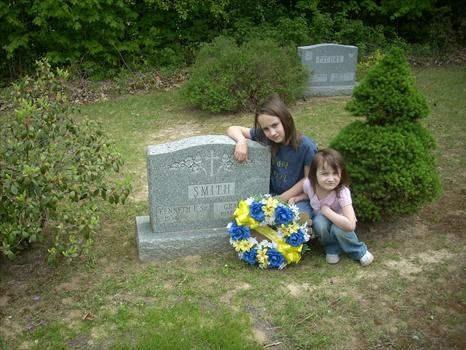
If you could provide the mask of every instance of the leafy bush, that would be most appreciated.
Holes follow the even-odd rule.
[[[115,152],[98,124],[89,120],[78,122],[67,114],[68,110],[67,90],[65,83],[68,73],[59,69],[52,71],[47,61],[39,61],[35,78],[27,77],[14,86],[13,101],[16,108],[13,115],[3,121],[0,138],[0,230],[1,252],[10,259],[15,258],[16,254],[31,243],[43,240],[46,233],[50,233],[51,245],[49,251],[51,260],[62,256],[73,259],[91,246],[94,229],[98,226],[97,198],[101,197],[112,203],[124,202],[130,191],[130,185],[123,183],[114,183],[104,176],[108,170],[118,172],[122,162],[119,155]]]
[[[401,49],[397,48],[393,48],[388,55],[387,55],[369,70],[365,79],[353,90],[353,98],[346,106],[349,111],[356,115],[362,115],[366,116],[369,123],[378,125],[389,124],[394,124],[400,122],[409,121],[413,122],[427,116],[429,111],[425,98],[416,90],[411,77],[410,70],[403,53]]]
[[[365,221],[379,220],[385,215],[401,215],[415,213],[420,206],[436,197],[440,190],[440,184],[432,151],[435,147],[434,140],[427,130],[419,124],[378,126],[360,121],[356,121],[342,130],[332,142],[330,146],[340,151],[344,156],[352,182],[353,202],[360,220]]]
[[[357,69],[358,75],[360,74],[365,75],[369,70],[372,66],[376,64],[383,59],[384,55],[382,51],[378,49],[377,49],[369,55],[363,58],[360,58],[358,63],[357,65]]]
[[[416,212],[422,204],[435,198],[440,191],[440,182],[432,151],[435,147],[434,140],[427,130],[418,123],[418,119],[426,116],[428,111],[426,102],[413,86],[409,68],[400,49],[394,48],[384,56],[370,69],[362,82],[354,91],[352,100],[348,102],[347,108],[356,115],[364,114],[367,118],[366,122],[358,121],[354,122],[342,130],[329,145],[340,151],[348,164],[348,170],[353,182],[352,186],[355,206],[361,220],[379,220],[385,215],[402,215]]]
[[[307,78],[307,73],[300,61],[294,48],[281,48],[274,41],[265,39],[253,39],[239,46],[232,40],[225,37],[218,37],[213,43],[205,45],[201,49],[191,70],[190,78],[183,88],[183,94],[189,102],[205,110],[214,112],[225,111],[253,110],[261,100],[274,93],[278,94],[287,102],[291,102],[302,96],[304,85]]]
[[[275,30],[275,34],[273,37],[278,43],[283,44],[287,44],[293,46],[297,46],[308,45],[309,43],[308,23],[304,18],[300,17],[296,17],[294,18],[280,18],[276,26],[274,26]]]
[[[279,17],[274,22],[266,21],[258,23],[247,17],[240,18],[235,18],[231,28],[224,30],[223,35],[227,37],[232,38],[239,44],[256,39],[260,39],[264,40],[271,39],[280,45],[278,46],[300,46],[309,44],[309,26],[305,18],[301,17]]]

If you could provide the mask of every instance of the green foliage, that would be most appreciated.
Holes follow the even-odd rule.
[[[435,198],[440,190],[440,183],[432,151],[435,147],[435,143],[428,131],[419,124],[382,126],[372,125],[357,120],[342,130],[332,142],[330,146],[340,151],[344,156],[352,182],[352,191],[354,204],[359,218],[364,221],[380,220],[384,215],[401,215],[415,213],[421,205]]]
[[[428,107],[425,98],[418,92],[414,86],[409,67],[401,49],[397,48],[393,48],[386,56],[370,69],[363,81],[353,90],[353,98],[347,105],[347,109],[355,115],[365,115],[369,123],[375,125],[394,124],[402,122],[413,122],[428,115]]]
[[[68,116],[68,92],[64,84],[69,73],[59,69],[52,71],[47,61],[38,61],[36,77],[26,77],[14,86],[12,97],[15,108],[14,115],[7,119],[2,126],[0,141],[0,199],[2,205],[0,209],[0,251],[11,260],[24,247],[36,241],[42,241],[45,235],[49,234],[51,238],[50,256],[52,260],[59,257],[75,258],[92,245],[92,235],[99,222],[96,199],[101,197],[112,203],[123,203],[131,190],[127,183],[115,183],[106,178],[105,174],[109,171],[119,172],[122,161],[103,133],[99,125],[89,120],[84,120],[80,123]]]
[[[260,101],[273,93],[277,93],[287,102],[294,101],[302,95],[303,85],[307,78],[307,73],[300,62],[295,49],[286,47],[279,47],[274,41],[265,39],[252,39],[239,46],[232,40],[225,37],[218,37],[214,42],[202,47],[191,70],[190,80],[183,86],[183,93],[190,103],[203,109],[214,112],[225,111],[254,110]]]
[[[246,17],[235,19],[231,29],[225,31],[227,36],[235,39],[236,42],[240,44],[255,39],[260,39],[264,40],[271,39],[276,42],[281,46],[300,46],[309,44],[309,30],[307,20],[302,17],[288,18],[290,17],[280,17],[274,22],[265,21],[264,23],[257,24],[252,20]]]
[[[364,74],[373,66],[381,61],[384,57],[384,55],[381,50],[378,49],[363,59],[361,59],[358,63],[357,68],[357,72],[360,73]]]
[[[349,173],[353,181],[352,190],[356,209],[361,220],[379,220],[386,215],[400,215],[414,213],[425,203],[435,198],[440,193],[440,182],[433,154],[435,143],[430,133],[418,123],[418,119],[427,116],[428,110],[424,97],[415,89],[410,74],[409,68],[400,49],[392,49],[387,55],[377,58],[377,63],[372,66],[363,80],[353,93],[353,98],[345,106],[354,114],[367,116],[367,122],[356,121],[343,129],[329,145],[341,152],[347,163]]]

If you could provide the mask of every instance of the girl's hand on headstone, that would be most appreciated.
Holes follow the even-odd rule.
[[[241,140],[239,140],[236,144],[234,154],[234,156],[236,160],[241,162],[247,160],[248,158],[248,151],[247,140],[245,139]]]

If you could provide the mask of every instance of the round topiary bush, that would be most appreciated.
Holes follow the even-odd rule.
[[[441,187],[433,151],[435,147],[434,139],[426,129],[419,124],[418,120],[428,115],[428,109],[426,101],[413,85],[408,64],[401,50],[394,48],[369,70],[365,78],[354,91],[352,100],[348,102],[347,109],[357,115],[366,115],[367,122],[357,121],[344,128],[329,145],[340,151],[347,162],[348,171],[352,179],[352,190],[354,203],[359,219],[365,221],[379,220],[385,215],[399,215],[415,213],[425,203],[432,200],[439,194]]]
[[[354,88],[353,95],[353,99],[347,104],[346,109],[356,115],[366,116],[369,123],[379,125],[388,124],[392,124],[404,121],[409,121],[413,122],[427,116],[429,112],[427,104],[424,97],[417,91],[412,80],[409,67],[402,50],[398,48],[394,48],[388,54],[369,70],[366,76],[360,84]]]
[[[360,121],[356,121],[343,129],[331,143],[331,147],[340,151],[344,156],[352,182],[353,201],[360,221],[373,221],[380,220],[384,215],[394,216],[415,213],[421,205],[435,198],[440,190],[440,183],[433,154],[431,150],[435,148],[435,141],[426,129],[417,123],[401,125],[377,126]]]
[[[272,94],[278,94],[288,103],[295,101],[302,96],[308,74],[300,61],[294,48],[279,47],[273,40],[253,39],[239,46],[231,39],[224,37],[219,37],[211,43],[202,46],[190,71],[190,78],[181,91],[190,103],[204,110],[215,112],[226,111],[253,111],[259,102]]]

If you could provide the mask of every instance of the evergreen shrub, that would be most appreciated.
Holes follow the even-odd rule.
[[[421,205],[433,199],[439,193],[440,185],[434,158],[432,151],[435,147],[435,141],[428,131],[418,123],[399,125],[372,125],[366,122],[355,121],[339,133],[330,146],[340,151],[344,157],[352,182],[351,186],[354,205],[356,209],[358,218],[362,221],[379,221],[384,215],[393,216],[416,213]]]
[[[340,151],[345,159],[352,182],[353,199],[359,220],[376,222],[386,215],[391,216],[416,213],[423,204],[432,200],[439,194],[441,187],[433,151],[435,147],[435,142],[429,131],[419,123],[419,119],[427,116],[428,110],[424,97],[414,88],[409,68],[401,50],[394,48],[384,56],[370,69],[361,83],[354,91],[352,99],[348,102],[347,108],[354,114],[367,116],[367,121],[355,121],[346,127],[330,142],[330,146]]]
[[[401,49],[395,48],[390,51],[391,54],[387,55],[369,70],[367,74],[360,84],[355,87],[353,91],[353,98],[346,106],[349,111],[356,115],[366,116],[369,123],[378,125],[391,124],[407,121],[413,122],[427,116],[429,111],[424,97],[415,88],[408,64]]]
[[[118,172],[122,163],[120,156],[115,151],[98,123],[85,119],[79,122],[69,115],[68,91],[65,83],[68,73],[59,69],[51,70],[48,61],[38,61],[36,77],[26,77],[14,86],[12,101],[15,107],[14,114],[3,118],[0,134],[0,252],[12,260],[24,248],[37,241],[43,241],[46,236],[50,261],[62,257],[72,259],[89,250],[93,241],[93,234],[99,222],[99,217],[97,209],[98,199],[102,198],[112,203],[123,203],[129,194],[130,186],[125,180],[119,182],[106,176],[108,172]]]
[[[211,112],[230,111],[251,111],[255,109],[259,102],[270,95],[275,93],[279,95],[288,103],[295,101],[302,96],[305,82],[308,74],[298,58],[295,48],[278,46],[274,41],[266,39],[252,39],[239,46],[231,39],[224,37],[218,37],[210,44],[204,45],[200,50],[190,72],[190,78],[183,87],[183,94],[191,104]]]

